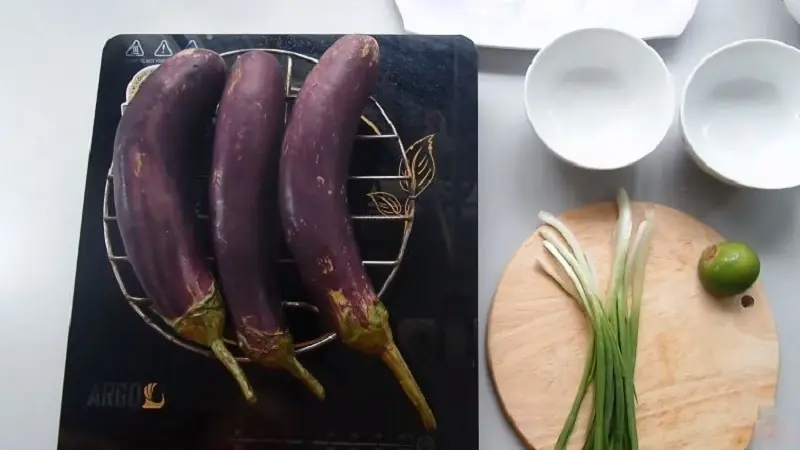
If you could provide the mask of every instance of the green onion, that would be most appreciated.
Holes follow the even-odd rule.
[[[617,195],[618,221],[613,236],[612,268],[606,292],[599,291],[595,272],[591,261],[582,249],[576,237],[564,223],[549,213],[541,212],[538,217],[546,226],[541,232],[544,248],[557,264],[555,268],[543,261],[538,261],[546,274],[557,282],[578,304],[591,326],[590,346],[578,390],[555,447],[556,450],[565,449],[574,429],[579,410],[589,391],[589,386],[594,385],[592,410],[583,446],[583,450],[638,450],[638,435],[635,416],[637,397],[634,383],[641,307],[647,258],[651,240],[654,215],[653,211],[647,211],[634,236],[630,200],[622,188]]]

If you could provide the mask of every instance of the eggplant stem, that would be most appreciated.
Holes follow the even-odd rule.
[[[232,375],[239,385],[246,400],[250,403],[255,403],[256,399],[254,392],[243,371],[236,361],[232,354],[230,353],[221,339],[213,340],[210,346],[212,351],[217,358]]]
[[[321,384],[299,361],[296,357],[288,357],[284,362],[284,369],[292,375],[304,383],[309,390],[320,400],[324,400],[325,396],[325,390]]]
[[[174,320],[171,325],[181,336],[199,344],[210,347],[213,353],[232,375],[238,384],[246,400],[250,403],[254,403],[256,399],[253,389],[242,369],[231,353],[227,349],[222,339],[225,322],[225,311],[221,294],[215,284],[211,286],[210,293],[204,298],[191,306],[184,315]]]
[[[382,360],[390,369],[400,384],[404,392],[418,411],[426,429],[431,430],[436,429],[436,421],[432,411],[406,363],[396,345],[391,341],[380,355]]]

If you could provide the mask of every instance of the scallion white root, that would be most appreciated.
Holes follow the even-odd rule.
[[[595,272],[590,261],[587,256],[583,251],[576,237],[566,226],[563,222],[551,214],[543,211],[538,214],[540,220],[554,229],[562,236],[569,246],[574,256],[578,258],[588,279],[589,283],[587,286],[595,290],[596,286]]]
[[[570,280],[563,278],[567,275],[559,265],[558,269],[552,267],[552,266],[540,260],[536,262],[540,269],[552,279],[571,297],[577,301],[581,301],[573,285]]]
[[[593,408],[583,448],[593,450],[639,450],[635,413],[636,395],[634,383],[639,324],[645,277],[645,271],[652,235],[654,212],[647,211],[633,238],[633,225],[630,201],[625,190],[620,190],[617,197],[618,219],[613,235],[612,268],[606,293],[599,292],[596,274],[592,262],[584,252],[575,236],[564,223],[549,213],[540,212],[539,218],[547,227],[542,229],[543,246],[560,270],[553,269],[543,261],[538,261],[546,274],[554,280],[579,303],[591,325],[591,346],[588,353],[581,381],[572,406],[556,445],[556,450],[565,449],[573,431],[580,407],[588,392],[588,386],[594,383]]]

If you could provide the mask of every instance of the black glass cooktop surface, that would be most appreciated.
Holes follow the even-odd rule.
[[[361,132],[354,149],[347,196],[356,234],[367,270],[389,311],[395,339],[437,417],[438,429],[427,433],[395,380],[379,359],[354,352],[333,339],[301,353],[299,359],[326,385],[327,399],[319,402],[295,378],[247,363],[243,365],[259,399],[255,405],[247,404],[224,368],[201,349],[173,339],[165,326],[144,307],[135,309],[120,287],[132,298],[144,296],[124,258],[107,182],[115,129],[138,74],[184,48],[198,46],[221,52],[230,64],[243,49],[262,49],[276,53],[287,72],[287,106],[316,60],[338,36],[124,35],[109,40],[103,52],[85,195],[63,395],[58,449],[63,450],[134,450],[363,449],[386,448],[466,450],[478,448],[477,349],[477,66],[473,43],[458,36],[374,36],[379,40],[381,74],[373,102],[365,108]],[[287,311],[296,342],[318,342],[329,332],[315,313],[303,305],[305,295],[288,254],[280,264],[281,293],[288,302]],[[198,222],[205,220],[203,163],[208,161],[208,151],[199,153],[196,196]]]

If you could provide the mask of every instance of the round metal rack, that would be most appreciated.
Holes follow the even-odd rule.
[[[415,178],[413,167],[414,159],[409,156],[409,150],[422,145],[424,139],[432,139],[432,135],[421,139],[406,150],[395,126],[381,105],[371,96],[371,102],[378,114],[377,120],[361,116],[364,122],[374,134],[360,134],[355,139],[364,141],[387,140],[392,142],[391,147],[398,153],[398,175],[352,175],[349,179],[379,181],[394,180],[399,183],[406,196],[402,204],[394,195],[381,192],[373,192],[368,194],[376,206],[377,214],[351,215],[353,221],[395,220],[404,222],[402,239],[395,259],[385,260],[363,260],[364,266],[381,266],[390,268],[389,273],[381,283],[374,282],[381,285],[377,295],[381,298],[395,277],[406,250],[413,223],[416,197],[424,190]],[[120,271],[120,265],[129,263],[121,245],[113,246],[112,234],[119,234],[116,218],[111,211],[114,200],[111,167],[105,183],[103,211],[103,229],[107,255],[115,278],[123,295],[131,307],[146,323],[171,342],[191,351],[213,357],[210,349],[180,337],[152,307],[148,298],[133,296],[130,292],[143,291],[132,270]],[[227,59],[249,51],[267,51],[285,59],[286,119],[289,109],[289,102],[296,98],[299,90],[295,72],[295,61],[300,59],[315,65],[319,60],[306,55],[286,50],[270,49],[240,49],[220,54]],[[294,344],[297,353],[309,352],[337,339],[336,333],[329,332],[310,340]],[[153,70],[153,66],[141,70],[131,81],[137,85],[128,85],[128,97],[122,107],[123,115],[125,107],[138,88],[138,84]],[[318,313],[316,306],[305,302],[284,301],[282,306]],[[239,362],[250,361],[239,350],[235,340],[226,337],[226,343]],[[208,221],[207,215],[197,214],[197,221]],[[293,264],[291,259],[281,259],[278,264]],[[434,173],[430,170],[430,179],[425,182],[430,183]],[[209,263],[213,265],[213,258],[209,257]],[[382,133],[382,129],[389,131]]]

